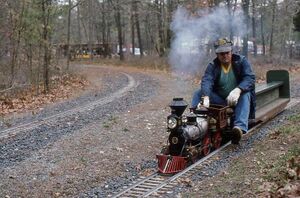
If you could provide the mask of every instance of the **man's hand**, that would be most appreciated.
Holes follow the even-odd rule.
[[[208,108],[210,104],[209,97],[208,96],[204,96],[203,98],[202,96],[202,105],[201,102],[198,104],[197,108],[200,108],[200,106],[204,106],[204,107]]]
[[[235,106],[237,103],[241,93],[241,89],[237,87],[238,88],[233,89],[228,96],[227,99],[226,99],[229,106]]]

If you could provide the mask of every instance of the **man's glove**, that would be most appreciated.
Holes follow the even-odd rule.
[[[235,106],[237,103],[241,93],[241,89],[237,87],[231,91],[228,96],[227,99],[226,99],[229,106]]]
[[[202,96],[202,105],[201,102],[198,104],[197,108],[200,108],[200,106],[204,106],[204,107],[208,108],[210,104],[209,97],[208,96],[204,96],[203,98]]]

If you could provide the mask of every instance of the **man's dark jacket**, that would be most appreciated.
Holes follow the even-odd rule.
[[[237,82],[238,86],[242,91],[241,95],[242,94],[246,92],[250,92],[251,96],[250,113],[249,118],[254,120],[255,116],[255,108],[256,104],[255,89],[255,76],[249,63],[245,57],[237,54],[233,54],[232,57],[232,66]],[[218,59],[219,58],[217,58],[212,61],[214,62],[209,63],[207,67],[201,83],[201,88],[202,96],[210,96],[211,91],[216,93],[216,89],[221,71],[221,64]]]

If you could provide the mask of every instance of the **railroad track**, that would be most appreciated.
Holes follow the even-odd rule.
[[[153,174],[149,176],[144,178],[140,178],[139,181],[137,181],[128,187],[123,191],[117,194],[112,196],[114,198],[121,198],[144,197],[159,197],[166,193],[167,193],[174,187],[175,187],[178,181],[177,180],[182,177],[188,177],[200,171],[202,167],[203,162],[215,155],[219,152],[226,147],[232,143],[229,142],[224,145],[198,161],[179,173],[176,174],[172,176],[165,176],[161,175],[158,173],[153,173]]]
[[[117,98],[120,98],[125,95],[131,90],[138,86],[138,84],[133,77],[126,73],[122,73],[128,78],[128,84],[124,87],[111,94],[108,96],[92,102],[85,105],[74,108],[54,115],[47,117],[42,120],[37,120],[29,123],[23,124],[4,130],[0,131],[0,139],[7,138],[11,136],[14,136],[19,133],[23,131],[26,131],[34,129],[44,124],[49,124],[53,123],[57,120],[65,117],[68,116],[91,110],[95,108],[106,104],[110,102],[111,102]]]
[[[163,195],[169,193],[167,192],[172,192],[172,188],[174,188],[178,183],[180,178],[189,178],[193,175],[201,171],[204,163],[210,158],[214,156],[227,147],[232,143],[230,141],[208,155],[202,158],[195,163],[188,167],[183,171],[172,176],[163,176],[156,172],[151,175],[147,177],[141,177],[135,182],[128,186],[123,186],[124,190],[115,195],[111,195],[108,197],[119,198],[145,197],[163,197]],[[289,104],[285,109],[291,108],[300,102],[300,98],[293,98]],[[250,134],[257,129],[267,122],[267,121],[260,123],[251,129],[246,135]]]

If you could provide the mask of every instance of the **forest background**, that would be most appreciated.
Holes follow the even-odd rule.
[[[250,58],[273,64],[292,64],[293,60],[300,59],[300,2],[293,0],[20,0],[16,1],[8,0],[0,0],[0,92],[2,96],[8,93],[35,87],[35,94],[48,93],[51,89],[51,78],[68,73],[70,69],[70,61],[79,61],[86,60],[100,62],[104,60],[111,60],[120,64],[137,61],[136,65],[169,70],[176,61],[172,61],[173,52],[172,48],[179,48],[182,52],[175,52],[175,56],[184,51],[183,57],[189,57],[196,50],[196,54],[202,50],[201,60],[193,64],[204,65],[214,56],[212,40],[220,36],[226,36],[233,40],[238,52]],[[178,29],[186,35],[186,30],[196,24],[197,28],[206,27],[211,28],[204,34],[193,34],[193,39],[188,38],[178,46],[173,43],[180,37]],[[226,13],[226,21],[217,23],[218,18],[213,17],[219,8],[224,9],[218,12]],[[236,27],[232,24],[242,23],[243,27]],[[197,74],[197,69],[193,69],[192,73]],[[194,20],[191,26],[185,25]],[[184,23],[177,25],[176,20]],[[212,32],[220,32],[211,36]],[[191,42],[194,44],[187,47]],[[184,61],[179,64],[186,64]]]

